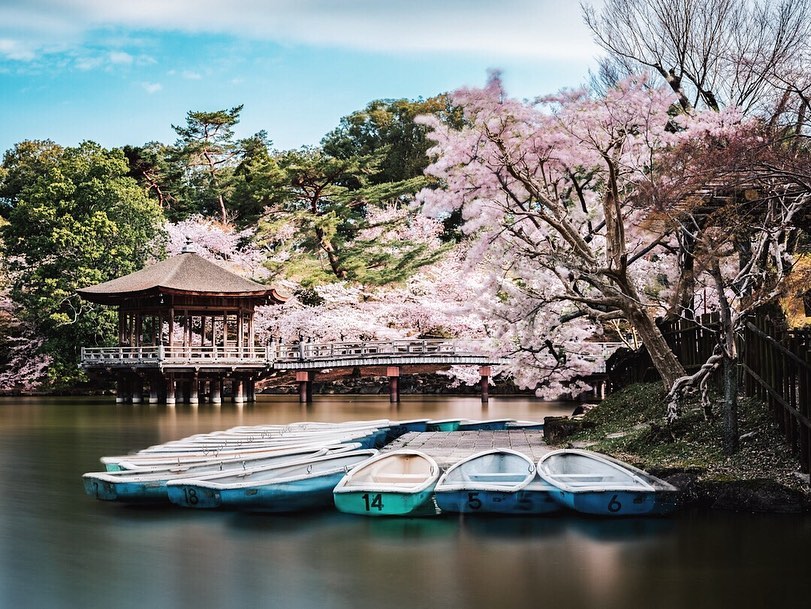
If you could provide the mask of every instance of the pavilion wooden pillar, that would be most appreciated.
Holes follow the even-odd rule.
[[[149,404],[157,404],[159,400],[159,384],[161,380],[157,374],[154,374],[149,380],[149,396],[148,400]]]
[[[142,402],[142,379],[135,373],[132,380],[132,404],[138,404]]]
[[[124,377],[122,372],[118,371],[116,379],[116,404],[122,404],[127,401],[126,392],[126,381]]]
[[[389,366],[387,369],[387,375],[389,383],[389,397],[391,403],[399,403],[400,399],[399,382],[400,370],[400,366]]]
[[[199,378],[196,372],[191,375],[189,391],[189,403],[193,405],[199,405]]]
[[[232,388],[232,399],[235,404],[242,404],[245,402],[244,391],[244,383],[243,379],[239,378],[234,378]]]
[[[219,406],[222,402],[222,397],[223,381],[222,377],[218,377],[211,381],[211,403]]]
[[[491,374],[491,366],[480,366],[480,374],[481,378],[480,382],[481,394],[481,400],[483,404],[487,404],[489,401],[489,378]]]
[[[174,376],[173,374],[169,374],[166,379],[166,402],[167,406],[174,406],[176,403],[176,388]]]

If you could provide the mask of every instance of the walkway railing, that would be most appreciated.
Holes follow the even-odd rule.
[[[271,343],[270,345],[239,349],[231,346],[171,346],[113,347],[83,347],[81,351],[81,362],[84,367],[180,365],[184,364],[215,365],[234,362],[255,365],[259,364],[271,366],[275,363],[324,360],[352,360],[361,357],[435,356],[478,355],[469,348],[469,342],[464,343],[442,339],[400,340],[380,342],[354,342],[320,343],[303,342],[290,344]]]

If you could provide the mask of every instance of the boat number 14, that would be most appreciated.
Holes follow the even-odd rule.
[[[362,495],[362,499],[364,500],[365,504],[365,509],[368,513],[373,507],[379,511],[382,511],[383,509],[382,495],[380,493],[371,495],[367,493]]]

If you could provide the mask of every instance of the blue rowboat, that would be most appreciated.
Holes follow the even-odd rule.
[[[544,422],[528,421],[519,420],[517,421],[511,421],[507,423],[505,428],[508,430],[538,430],[542,431],[544,428]]]
[[[437,481],[440,475],[440,470],[436,462],[430,456],[415,450],[402,449],[381,454],[346,474],[334,489],[334,503],[338,510],[343,512],[370,516],[435,515],[436,511],[432,496]]]
[[[513,421],[513,419],[490,419],[488,420],[461,420],[457,430],[461,431],[498,430],[506,430],[508,423]]]
[[[203,479],[180,479],[167,482],[167,492],[170,501],[177,505],[194,508],[220,508],[270,512],[286,512],[333,508],[332,490],[347,472],[378,454],[376,449],[365,449],[332,455],[320,456],[284,465],[209,476]]]
[[[166,485],[172,479],[245,471],[250,469],[281,465],[321,455],[338,453],[359,448],[359,444],[330,448],[306,448],[289,450],[268,455],[252,456],[240,459],[214,460],[198,463],[125,470],[85,473],[82,478],[86,494],[100,500],[134,503],[157,502],[169,502]]]
[[[538,472],[542,479],[554,486],[553,497],[563,505],[579,513],[604,516],[623,516],[656,515],[669,513],[675,510],[679,489],[666,482],[626,463],[595,452],[576,449],[563,449],[550,452],[541,458],[538,465]]]
[[[473,455],[454,464],[441,476],[435,488],[435,499],[438,506],[443,512],[513,514],[539,514],[557,511],[561,508],[550,493],[553,487],[538,479],[534,462],[524,454],[510,449],[491,449]]]
[[[412,419],[414,420],[396,421],[392,421],[389,426],[386,437],[386,444],[390,443],[406,433],[415,432],[423,432],[427,430],[427,424],[430,419]]]

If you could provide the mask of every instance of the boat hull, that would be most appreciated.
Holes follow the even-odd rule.
[[[468,513],[485,513],[515,515],[523,515],[551,513],[560,510],[560,506],[548,492],[534,491],[518,491],[514,492],[496,491],[477,491],[459,490],[455,491],[436,492],[435,496],[436,502],[441,511],[445,512]]]
[[[269,512],[286,512],[328,509],[333,507],[333,489],[344,475],[343,471],[328,475],[315,477],[302,481],[264,485],[259,484],[242,488],[228,488],[216,489],[193,483],[174,483],[168,486],[168,498],[174,504],[190,508],[213,509],[217,508]]]
[[[662,515],[670,513],[675,509],[675,502],[669,497],[663,497],[655,492],[646,492],[607,490],[605,491],[591,491],[575,492],[555,491],[555,497],[562,505],[579,513],[600,516],[625,516]]]
[[[141,483],[112,482],[86,476],[83,481],[85,491],[87,495],[103,501],[119,501],[135,503],[151,503],[166,502],[166,492],[165,481],[145,484]]]
[[[359,489],[349,492],[335,493],[333,497],[335,506],[341,512],[352,514],[370,516],[420,516],[435,515],[437,511],[432,499],[433,487],[417,493],[393,491],[380,491]]]

